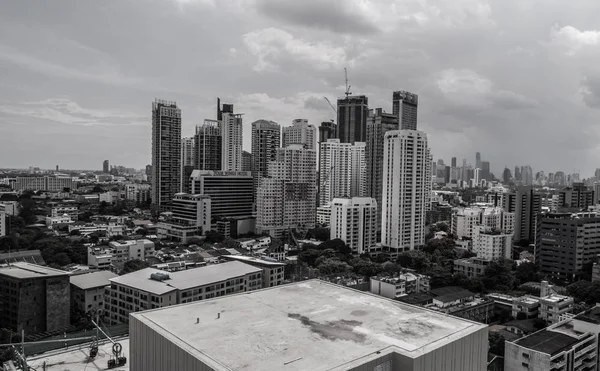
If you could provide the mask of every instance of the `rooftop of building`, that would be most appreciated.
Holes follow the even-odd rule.
[[[15,251],[8,253],[0,253],[0,264],[4,264],[20,262],[28,262],[34,264],[41,265],[45,265],[45,262],[41,254],[40,250],[25,250],[21,251]]]
[[[114,278],[110,279],[111,282],[123,285],[159,295],[161,295],[178,289],[183,290],[219,282],[235,277],[261,272],[260,269],[244,263],[236,261],[229,262],[175,272],[171,273],[153,268],[147,268]],[[150,277],[154,273],[164,273],[169,275],[169,278],[163,281],[154,280]]]
[[[553,355],[572,345],[579,340],[575,337],[571,336],[561,332],[546,330],[542,330],[515,341],[515,343],[523,347],[540,352]]]
[[[595,324],[600,325],[600,306],[598,305],[590,309],[575,316],[574,319],[583,321]]]
[[[531,305],[539,303],[540,298],[529,295],[525,295],[515,299],[515,301],[517,301],[522,304],[526,304]]]
[[[139,242],[141,242],[145,244],[154,244],[153,242],[147,239],[140,239],[138,240],[123,240],[113,241],[109,242],[109,246],[116,247],[124,247],[134,245],[138,243]]]
[[[474,296],[475,294],[471,292],[460,287],[454,286],[449,286],[430,290],[430,295],[434,296],[434,299],[445,303],[463,299]]]
[[[20,279],[44,278],[53,277],[64,276],[68,276],[68,272],[56,269],[38,265],[25,262],[18,262],[9,265],[9,266],[0,267],[0,275],[8,276],[13,278]]]
[[[112,272],[108,271],[98,271],[89,273],[71,276],[70,279],[70,283],[75,286],[83,290],[94,288],[102,287],[110,285],[110,279],[113,278],[118,277],[118,275]]]
[[[132,316],[183,348],[215,370],[231,370],[235,369],[262,370],[286,367],[287,371],[300,370],[330,370],[336,367],[350,369],[388,352],[396,352],[414,358],[488,327],[485,325],[366,293],[318,280],[310,280],[302,282],[161,309],[135,313]]]
[[[408,272],[406,272],[396,276],[377,276],[371,277],[371,280],[379,281],[394,284],[403,281],[409,281],[416,280],[419,278],[428,278],[430,277],[419,274],[415,274]]]
[[[573,301],[573,297],[567,296],[556,294],[555,295],[554,293],[544,297],[540,297],[540,300],[548,302],[557,303],[559,303],[565,301]]]
[[[275,259],[269,258],[262,258],[250,256],[240,255],[223,255],[223,258],[240,261],[241,262],[245,262],[249,264],[254,264],[274,267],[285,266],[285,264]]]

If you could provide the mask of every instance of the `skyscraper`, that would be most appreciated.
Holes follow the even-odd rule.
[[[344,241],[354,254],[361,255],[359,254],[368,253],[370,248],[376,245],[377,223],[377,206],[375,200],[369,197],[355,197],[351,198],[336,198],[332,200],[330,218],[330,238],[334,239],[338,238]]]
[[[481,156],[480,152],[476,152],[476,161],[475,168],[482,168],[481,161]]]
[[[174,195],[180,191],[181,173],[181,111],[177,106],[176,102],[156,99],[152,105],[152,205],[159,211],[169,210]]]
[[[514,237],[515,241],[527,240],[531,243],[535,243],[538,218],[541,211],[541,196],[533,191],[533,187],[519,186],[515,191],[505,195],[503,207],[505,211],[515,213],[515,226]]]
[[[196,125],[196,133],[194,137],[195,145],[195,169],[200,170],[221,170],[222,160],[222,136],[219,121],[213,120],[205,120],[203,125]]]
[[[326,122],[322,122],[318,129],[319,131],[319,137],[318,142],[320,143],[325,142],[329,139],[335,138],[337,127],[337,126],[334,122],[330,121],[324,121]]]
[[[108,174],[110,170],[109,161],[110,160],[104,160],[103,163],[103,173]]]
[[[195,161],[195,141],[193,136],[188,138],[183,138],[181,143],[182,147],[181,152],[181,171],[180,192],[189,193],[189,177],[194,169]]]
[[[283,127],[282,132],[283,132],[282,139],[282,149],[292,144],[301,144],[308,149],[316,150],[317,131],[315,127],[307,122],[309,121],[305,119],[294,119],[291,127]]]
[[[363,197],[366,192],[366,180],[365,143],[360,142],[350,143],[340,143],[339,139],[329,139],[328,141],[320,144],[320,184],[319,205],[326,206],[336,197],[350,198],[355,197]]]
[[[425,225],[427,205],[430,199],[431,181],[431,160],[427,140],[427,136],[424,132],[413,130],[400,130],[398,131],[388,131],[385,135],[385,143],[383,177],[382,224],[382,244],[390,249],[392,256],[403,250],[413,250],[425,244]]]
[[[257,193],[257,210],[256,233],[268,233],[273,237],[280,238],[285,230],[298,229],[304,230],[314,227],[316,219],[316,150],[304,148],[304,144],[292,144],[284,148],[277,148],[276,159],[268,165],[268,178],[261,178]]]
[[[385,133],[391,130],[398,130],[398,119],[396,115],[382,112],[384,111],[380,108],[373,110],[369,110],[369,115],[367,123],[366,163],[366,195],[375,199],[377,204],[378,212],[379,217],[377,221],[378,228],[380,228],[381,218],[382,189],[383,175],[384,143]]]
[[[457,165],[457,159],[456,157],[452,157],[451,160],[451,167],[456,167]]]
[[[252,170],[252,155],[250,152],[244,151],[242,153],[242,171],[247,172],[251,172]]]
[[[368,98],[363,95],[358,96],[349,96],[337,99],[337,138],[339,138],[341,143],[366,142],[366,131],[368,112]]]
[[[258,189],[259,179],[268,175],[268,164],[276,159],[277,150],[280,146],[280,125],[273,121],[259,120],[252,123],[251,151],[252,155],[252,173],[254,180],[254,189]]]
[[[481,161],[481,178],[489,181],[491,180],[490,163],[489,161]]]
[[[242,165],[243,137],[242,114],[234,114],[233,104],[223,104],[223,108],[219,110],[218,116],[221,130],[222,140],[221,171],[241,171]]]
[[[417,130],[418,95],[405,91],[395,91],[393,94],[393,114],[400,119],[399,120],[400,129],[405,130]]]
[[[514,175],[515,181],[517,181],[517,182],[522,180],[521,171],[521,167],[517,166],[515,166]]]
[[[531,166],[527,165],[522,167],[521,174],[524,186],[529,186],[533,185],[533,172]]]

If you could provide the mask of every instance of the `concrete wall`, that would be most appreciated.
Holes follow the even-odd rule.
[[[546,354],[521,347],[516,344],[507,341],[505,344],[504,370],[507,371],[537,370],[541,371],[544,370],[550,370],[550,357]],[[522,353],[528,354],[530,356],[525,358]],[[527,364],[529,368],[524,367],[523,363]]]
[[[65,275],[66,276],[51,278],[45,280],[46,290],[46,331],[54,331],[69,326],[70,322],[70,294],[70,283],[69,276]]]
[[[19,295],[18,318],[17,323],[18,331],[25,330],[26,335],[46,331],[46,284],[44,280],[32,280],[15,281],[20,286]]]

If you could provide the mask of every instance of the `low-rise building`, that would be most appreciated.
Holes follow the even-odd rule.
[[[524,313],[526,319],[534,318],[538,318],[540,314],[539,307],[540,298],[530,295],[526,295],[514,298],[512,305],[512,318],[518,318],[519,313]]]
[[[71,305],[72,319],[89,314],[95,315],[96,314],[101,315],[104,309],[105,295],[105,289],[110,286],[110,279],[118,276],[110,271],[93,271],[95,272],[73,275],[70,276],[71,292]]]
[[[316,211],[317,221],[318,224],[328,226],[330,225],[331,215],[331,207],[328,203],[328,205],[322,206],[317,207]]]
[[[600,331],[600,307],[597,306],[571,319],[554,324],[542,330],[517,340],[505,342],[504,371],[520,371],[524,370],[535,371],[561,370],[568,371],[583,371],[598,370],[598,335]]]
[[[370,292],[379,295],[389,298],[396,298],[410,294],[417,293],[426,293],[430,291],[429,281],[430,277],[424,275],[409,273],[404,273],[397,276],[379,276],[371,277],[370,282]]]
[[[262,271],[263,283],[263,287],[273,287],[284,283],[284,273],[286,264],[272,258],[260,258],[242,255],[223,255],[221,258],[229,260],[233,260],[245,263],[261,269]]]
[[[108,223],[101,223],[91,222],[93,223],[85,222],[75,222],[68,225],[68,229],[69,233],[71,233],[76,230],[78,231],[80,235],[85,236],[95,233],[106,234],[108,230]]]
[[[242,238],[236,240],[240,248],[250,251],[253,251],[264,248],[268,248],[270,245],[272,240],[270,236],[259,236],[261,237],[249,238]]]
[[[211,230],[211,197],[201,194],[191,194],[179,193],[174,196],[171,204],[172,210],[172,215],[166,220],[159,222],[157,226],[157,234],[159,239],[166,239],[186,243],[193,237],[202,236],[207,232]]]
[[[19,206],[18,201],[0,201],[0,212],[4,212],[7,216],[11,216],[18,215],[19,210]]]
[[[111,270],[112,266],[113,253],[112,249],[111,249],[106,246],[90,246],[87,250],[87,265],[95,269],[102,270]]]
[[[491,262],[490,260],[483,259],[476,257],[467,258],[454,260],[454,272],[463,274],[470,278],[483,276],[487,267]]]
[[[263,287],[262,269],[236,261],[224,263],[170,273],[152,268],[147,268],[111,279],[111,287],[106,291],[105,310],[106,321],[112,324],[129,323],[129,313],[195,301],[259,289]]]
[[[155,243],[147,239],[142,239],[140,240],[122,240],[109,242],[109,248],[111,248],[113,257],[112,259],[113,263],[121,263],[135,259],[142,260],[155,255]]]
[[[540,306],[539,311],[539,317],[549,323],[553,324],[559,322],[565,314],[569,314],[572,313],[574,306],[574,300],[572,297],[555,294],[550,294],[539,299]]]
[[[50,215],[52,217],[61,217],[66,215],[70,217],[72,221],[77,221],[78,219],[78,207],[73,205],[59,205],[51,208]]]
[[[70,225],[75,223],[76,222],[72,220],[70,216],[65,214],[66,215],[60,216],[47,216],[45,220],[46,220],[46,226],[49,228],[56,228],[61,227],[66,225]]]

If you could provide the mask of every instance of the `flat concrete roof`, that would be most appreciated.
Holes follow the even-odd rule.
[[[56,269],[29,263],[25,262],[18,262],[16,263],[11,263],[10,266],[0,267],[0,275],[3,275],[19,279],[43,278],[52,277],[62,276],[70,274],[68,272]]]
[[[95,272],[72,276],[70,278],[70,283],[79,288],[83,290],[100,287],[109,286],[110,284],[110,279],[113,278],[118,277],[118,275],[112,272],[108,271],[97,271]]]
[[[266,259],[249,256],[241,255],[224,255],[223,258],[241,261],[242,262],[246,262],[249,264],[255,264],[259,265],[276,267],[285,266],[286,264],[275,259],[269,258]]]
[[[169,272],[153,268],[147,268],[111,279],[109,281],[130,287],[159,295],[178,289],[183,290],[219,282],[232,278],[254,273],[262,272],[262,269],[237,261],[232,261],[224,263],[215,264],[183,271]],[[169,275],[169,279],[162,281],[153,280],[150,277],[152,273],[165,273]]]
[[[143,312],[133,313],[131,315],[216,370],[266,370],[282,368],[285,363],[285,370],[329,370],[334,368],[347,369],[363,363],[370,357],[378,358],[384,354],[394,351],[409,357],[415,358],[470,334],[483,330],[487,325],[466,320],[318,280],[311,280],[302,282]]]

